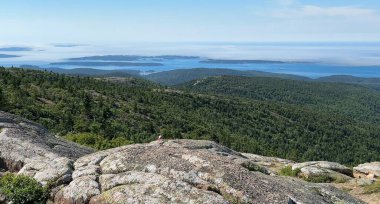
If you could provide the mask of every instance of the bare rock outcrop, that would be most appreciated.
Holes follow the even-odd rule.
[[[295,162],[276,158],[236,152],[226,147],[210,141],[184,140],[171,140],[146,144],[135,144],[93,153],[92,150],[64,140],[48,133],[46,129],[34,123],[11,114],[0,112],[0,168],[0,172],[7,171],[16,172],[33,177],[43,185],[52,180],[55,184],[51,194],[51,202],[62,204],[113,203],[229,203],[346,203],[362,203],[361,201],[336,188],[329,184],[321,184],[309,183],[299,179],[279,176],[274,173],[277,169]],[[0,195],[0,202],[6,199]]]
[[[51,134],[43,127],[30,121],[14,115],[0,111],[0,168],[4,171],[16,172],[33,177],[43,185],[49,181],[58,181],[65,183],[70,182],[73,169],[73,164],[76,159],[92,152],[92,150],[64,140]]]
[[[169,140],[161,143],[155,142],[147,144],[136,144],[98,152],[79,158],[74,164],[73,180],[69,185],[62,188],[55,196],[55,203],[186,203],[287,203],[291,201],[298,203],[363,203],[328,184],[320,184],[308,183],[299,179],[268,175],[248,168],[242,163],[259,162],[244,155],[210,141],[178,140]]]
[[[354,167],[354,173],[355,177],[360,177],[375,178],[380,177],[380,162],[370,162],[372,163],[367,163],[361,164],[356,167]]]
[[[240,153],[245,157],[247,157],[249,162],[250,162],[262,168],[264,168],[268,175],[269,174],[276,175],[280,170],[286,166],[291,166],[296,163],[295,162],[290,160],[278,158],[276,157],[270,157],[253,154],[247,153]],[[247,160],[243,160],[246,161],[248,161]]]
[[[337,172],[350,176],[352,176],[352,169],[349,168],[345,166],[335,162],[321,161],[311,161],[309,162],[299,163],[292,165],[292,168],[293,170],[297,168],[301,169],[301,170],[306,167],[313,167],[321,169],[333,171]]]
[[[352,179],[353,175],[353,170],[345,166],[335,162],[321,161],[309,161],[311,162],[297,163],[292,165],[292,169],[294,170],[296,169],[300,169],[302,176],[306,178],[325,176],[337,181],[343,182]]]

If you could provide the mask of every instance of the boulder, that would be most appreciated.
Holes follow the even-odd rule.
[[[278,158],[276,157],[270,157],[264,156],[248,153],[241,153],[242,155],[246,157],[252,161],[260,163],[279,163],[285,166],[290,165],[295,163],[295,162],[290,160]]]
[[[372,163],[367,163],[361,164],[356,167],[354,167],[354,171],[355,177],[367,177],[369,178],[380,177],[380,162],[370,162]]]
[[[270,157],[253,154],[247,153],[241,153],[244,157],[248,158],[250,162],[252,162],[257,165],[260,166],[265,169],[266,172],[268,172],[268,174],[277,174],[278,171],[286,166],[292,165],[296,162],[289,160],[274,157]]]
[[[349,168],[345,166],[335,162],[319,161],[311,161],[313,162],[308,162],[293,164],[292,166],[292,170],[299,169],[300,169],[301,175],[305,178],[312,180],[314,180],[314,182],[345,182],[351,179],[352,179],[352,170]]]
[[[83,176],[73,180],[69,185],[63,188],[56,194],[55,198],[55,203],[63,203],[61,204],[71,203],[82,204],[89,203],[90,199],[95,196],[100,194],[100,188],[99,184],[96,180],[96,176]]]
[[[356,183],[360,186],[367,186],[372,184],[376,181],[374,179],[360,178],[356,179],[354,179]]]
[[[50,181],[55,181],[59,180],[64,183],[71,180],[71,177],[73,169],[73,161],[65,157],[58,157],[51,160],[47,160],[43,158],[37,158],[31,161],[24,166],[18,173],[29,176],[34,178],[42,184],[44,185]]]
[[[73,169],[73,164],[76,159],[89,153],[94,152],[91,149],[69,142],[51,134],[43,127],[30,121],[14,115],[0,111],[0,168],[6,171],[15,172],[33,177],[42,184],[45,184],[49,181],[70,182]]]
[[[290,201],[297,203],[362,203],[362,202],[329,185],[309,183],[299,179],[276,176],[270,176],[242,165],[244,163],[255,162],[250,158],[221,145],[208,141],[182,140],[170,140],[159,142],[154,142],[147,144],[135,144],[98,152],[81,157],[74,163],[73,180],[70,184],[62,188],[55,196],[55,203],[67,204],[72,203],[211,203],[286,203]]]
[[[320,169],[320,171],[328,170],[336,172],[347,175],[348,176],[352,176],[353,173],[351,169],[345,166],[335,162],[321,161],[312,161],[308,162],[293,164],[292,167],[293,170],[297,169],[301,169],[301,171],[306,167],[315,167],[309,170],[313,171],[313,170],[317,171],[317,169]]]

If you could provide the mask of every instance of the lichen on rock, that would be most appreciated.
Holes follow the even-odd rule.
[[[74,164],[75,169],[72,175],[77,175],[69,185],[61,189],[54,199],[56,203],[81,203],[85,201],[92,203],[286,203],[291,198],[301,203],[332,203],[340,201],[348,203],[362,203],[362,202],[331,186],[310,183],[294,178],[287,178],[274,175],[270,176],[258,171],[252,171],[241,165],[243,161],[258,162],[242,154],[210,141],[178,140],[168,140],[160,143],[154,142],[147,144],[136,144],[98,152],[79,158]],[[94,185],[79,188],[74,186],[81,186],[82,180],[89,180]],[[83,197],[76,195],[87,194]],[[95,182],[99,185],[96,188]]]

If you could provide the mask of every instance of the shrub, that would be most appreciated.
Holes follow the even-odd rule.
[[[79,133],[73,134],[75,133],[71,133],[65,136],[66,139],[82,145],[86,146],[99,150],[103,150],[121,146],[122,146],[134,143],[133,142],[122,137],[116,137],[112,139],[109,139],[99,135],[91,133]]]
[[[269,174],[267,170],[263,167],[251,162],[244,162],[246,163],[242,163],[242,166],[250,171],[255,171],[260,172],[265,174]]]
[[[364,187],[364,193],[369,194],[373,193],[377,193],[380,192],[380,180],[377,180],[377,181],[369,185]]]
[[[330,183],[335,181],[335,178],[332,177],[327,175],[320,175],[318,176],[310,176],[306,178],[304,178],[305,181],[315,183]]]
[[[308,182],[317,183],[329,183],[333,182],[338,183],[343,183],[347,181],[345,178],[338,177],[334,177],[327,175],[322,175],[305,177],[305,176],[300,174],[301,170],[302,169],[297,168],[293,170],[292,171],[292,167],[289,165],[284,167],[278,172],[278,174],[284,176],[298,177]]]
[[[35,179],[22,175],[17,175],[9,173],[0,178],[0,190],[2,194],[4,194],[6,198],[14,203],[22,204],[44,203],[45,199],[45,190]]]
[[[290,165],[286,166],[281,169],[280,168],[279,175],[285,176],[298,177],[299,174],[301,170],[299,168],[292,170],[292,168]]]

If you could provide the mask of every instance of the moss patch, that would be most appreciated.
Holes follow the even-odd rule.
[[[377,193],[380,192],[380,182],[378,179],[377,181],[369,185],[364,187],[364,193],[369,194],[373,193]]]

